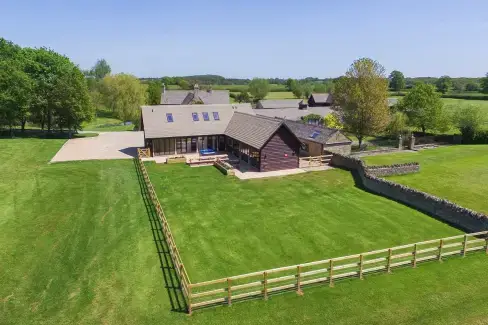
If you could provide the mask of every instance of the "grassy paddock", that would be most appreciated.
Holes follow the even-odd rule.
[[[458,230],[407,207],[387,199],[367,193],[355,187],[351,174],[341,170],[313,173],[277,178],[246,181],[225,177],[214,167],[191,168],[185,165],[167,165],[147,164],[149,174],[164,208],[189,275],[193,281],[201,281],[255,271],[368,251],[408,243],[459,234]]]
[[[321,286],[307,289],[303,298],[292,293],[272,297],[267,301],[257,300],[198,312],[190,317],[179,311],[171,279],[175,277],[162,256],[160,261],[154,239],[158,239],[158,225],[150,221],[140,190],[138,178],[132,161],[97,161],[47,164],[65,140],[15,139],[0,139],[0,192],[0,324],[39,325],[61,324],[192,324],[196,325],[225,324],[360,324],[483,324],[488,316],[488,310],[484,307],[488,294],[486,275],[487,257],[482,254],[449,260],[442,264],[434,263],[422,265],[417,269],[396,270],[393,275],[368,276],[364,281],[355,280],[342,282],[335,287]],[[214,260],[211,265],[223,265],[222,260]],[[250,236],[243,227],[241,231],[243,236]],[[204,172],[207,167],[195,168]]]
[[[367,164],[376,165],[410,162],[415,161],[420,163],[421,173],[399,176],[394,176],[389,179],[421,190],[452,201],[468,208],[488,214],[488,205],[486,197],[486,184],[488,184],[488,145],[474,145],[466,146],[453,146],[421,151],[414,153],[400,153],[367,157],[363,158]]]

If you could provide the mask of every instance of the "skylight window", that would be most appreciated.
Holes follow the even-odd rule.
[[[192,114],[193,121],[199,121],[199,118],[198,113],[195,112],[193,113]]]
[[[202,112],[203,117],[204,121],[209,121],[209,116],[208,112]]]
[[[213,116],[214,120],[218,121],[219,119],[220,121],[219,113],[217,112],[213,112]]]
[[[322,133],[319,131],[314,131],[310,136],[310,138],[314,139]]]
[[[167,122],[171,123],[175,120],[173,120],[173,116],[172,113],[166,113]]]

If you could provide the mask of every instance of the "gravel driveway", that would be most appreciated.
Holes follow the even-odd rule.
[[[61,148],[52,159],[51,162],[88,160],[117,159],[131,159],[137,155],[137,148],[144,146],[144,139],[143,132],[128,132],[102,132],[96,137],[72,139],[68,140]]]

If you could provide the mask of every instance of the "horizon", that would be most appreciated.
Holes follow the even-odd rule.
[[[353,0],[327,4],[317,0],[310,0],[305,3],[283,3],[276,0],[232,4],[222,0],[210,0],[204,3],[193,0],[180,4],[176,3],[166,4],[152,0],[142,3],[121,4],[112,0],[66,3],[59,0],[45,2],[20,1],[5,4],[0,15],[0,27],[4,38],[24,47],[47,47],[68,57],[82,69],[90,69],[98,59],[106,59],[114,73],[129,73],[141,78],[160,78],[165,76],[218,75],[230,79],[275,78],[336,78],[343,75],[353,61],[361,57],[370,57],[385,66],[387,76],[392,70],[399,70],[408,78],[437,78],[445,74],[455,78],[482,78],[488,70],[488,45],[483,34],[488,29],[488,19],[484,14],[488,9],[488,2],[480,0],[469,0],[462,3],[433,0],[428,2],[413,0],[407,6],[380,0],[370,3]],[[18,25],[20,17],[24,23]]]

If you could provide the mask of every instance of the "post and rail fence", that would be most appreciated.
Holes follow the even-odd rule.
[[[318,167],[327,165],[330,161],[333,155],[332,154],[328,154],[326,155],[316,156],[300,157],[299,160],[299,166],[302,167]]]
[[[415,267],[419,264],[430,261],[441,261],[445,258],[455,256],[465,257],[467,253],[481,251],[488,253],[488,231],[467,234],[432,240],[388,248],[352,255],[255,272],[196,283],[191,283],[177,248],[165,216],[141,158],[142,154],[139,148],[138,159],[149,194],[163,225],[163,231],[170,250],[171,257],[187,303],[189,315],[195,309],[218,305],[231,305],[236,301],[253,298],[260,298],[267,299],[272,294],[290,291],[294,291],[302,296],[304,287],[315,284],[327,284],[333,288],[335,281],[347,278],[357,278],[362,279],[368,274],[384,272],[390,273],[393,269],[403,267]]]

